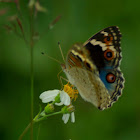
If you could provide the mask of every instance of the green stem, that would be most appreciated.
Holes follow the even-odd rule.
[[[33,112],[34,100],[33,102],[34,96],[34,77],[33,64],[33,47],[31,47],[30,50],[30,55],[31,59],[30,57],[31,61],[31,68],[30,66],[31,72],[31,140],[33,140]]]
[[[61,111],[57,112],[55,112],[51,114],[46,115],[41,118],[39,118],[40,116],[40,114],[37,114],[33,120],[30,122],[33,122],[28,124],[28,125],[24,130],[20,136],[18,140],[22,140],[23,136],[26,134],[29,129],[30,128],[31,128],[33,124],[41,121],[46,119],[48,117],[55,115],[61,114],[63,112]]]
[[[28,125],[24,130],[20,136],[18,140],[22,140],[23,137],[31,126],[31,123],[28,124]],[[34,123],[34,122],[33,121],[33,123]]]
[[[40,128],[41,127],[39,123],[38,129],[37,138],[37,140],[39,140]]]
[[[61,111],[57,112],[55,112],[51,114],[46,115],[42,117],[35,120],[33,121],[38,122],[39,122],[46,119],[48,117],[55,115],[61,114],[63,112]]]
[[[33,38],[34,32],[34,11],[33,7],[30,7],[29,11],[30,9],[30,57],[31,61],[30,59],[31,63],[31,68],[30,66],[31,72],[31,129],[30,140],[33,140],[33,112],[34,100],[33,102],[34,98],[34,74],[33,67],[34,69],[33,64],[34,64],[33,61],[33,54],[34,42]]]

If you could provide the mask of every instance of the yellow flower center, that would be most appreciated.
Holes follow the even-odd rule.
[[[64,84],[64,89],[63,90],[70,96],[71,100],[73,99],[75,101],[77,99],[79,91],[78,93],[78,90],[74,89],[74,86],[69,83],[68,82],[65,86]]]

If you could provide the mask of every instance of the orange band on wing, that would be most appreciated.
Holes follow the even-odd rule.
[[[68,59],[68,61],[71,67],[73,66],[82,67],[82,65],[79,59],[74,56],[75,55],[69,54]]]

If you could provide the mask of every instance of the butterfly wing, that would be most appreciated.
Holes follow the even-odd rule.
[[[104,84],[105,86],[108,90],[108,92],[111,98],[111,102],[110,105],[111,107],[112,103],[116,102],[118,99],[122,94],[122,90],[124,87],[124,78],[122,73],[119,68],[114,68],[116,69],[104,69],[100,71],[100,78]]]
[[[115,102],[122,93],[122,90],[124,86],[124,78],[122,73],[121,72],[119,67],[120,65],[121,57],[122,59],[121,52],[120,44],[121,38],[121,34],[119,28],[116,26],[112,26],[107,28],[106,28],[93,36],[87,41],[84,43],[84,47],[88,50],[89,54],[89,56],[94,64],[96,65],[99,72],[100,78],[108,90],[111,97],[112,102]]]
[[[84,48],[82,44],[75,44],[72,48],[68,53],[66,61],[66,66],[65,70],[63,67],[63,70],[66,74],[71,84],[75,85],[83,99],[93,104],[98,108],[101,110],[108,108],[111,102],[110,95],[109,96],[108,91],[106,88],[104,84],[101,80],[99,76],[99,73],[96,66],[94,65],[88,56],[86,49]]]
[[[121,57],[121,51],[120,46],[121,34],[118,27],[114,26],[105,29],[101,31],[96,34],[83,44],[76,44],[72,47],[68,53],[66,61],[66,65],[64,69],[63,69],[67,76],[70,82],[77,87],[81,96],[87,101],[90,102],[100,109],[102,110],[111,106],[113,102],[117,100],[120,95],[121,95],[124,82],[124,79],[122,74],[119,68]]]
[[[121,47],[120,49],[121,34],[119,28],[116,26],[113,26],[106,28],[103,30],[102,30],[93,36],[84,43],[84,47],[85,46],[88,51],[89,49],[91,59],[94,60],[95,65],[100,69],[105,67],[106,66],[110,66],[114,68],[119,66],[119,65],[121,58]]]

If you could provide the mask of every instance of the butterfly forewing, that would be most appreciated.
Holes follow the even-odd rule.
[[[121,51],[120,47],[121,35],[119,28],[116,26],[113,26],[106,28],[103,30],[102,30],[93,36],[84,43],[84,46],[89,50],[90,54],[91,57],[95,64],[98,68],[99,69],[106,67],[104,66],[114,67],[114,68],[119,66],[121,58]]]

